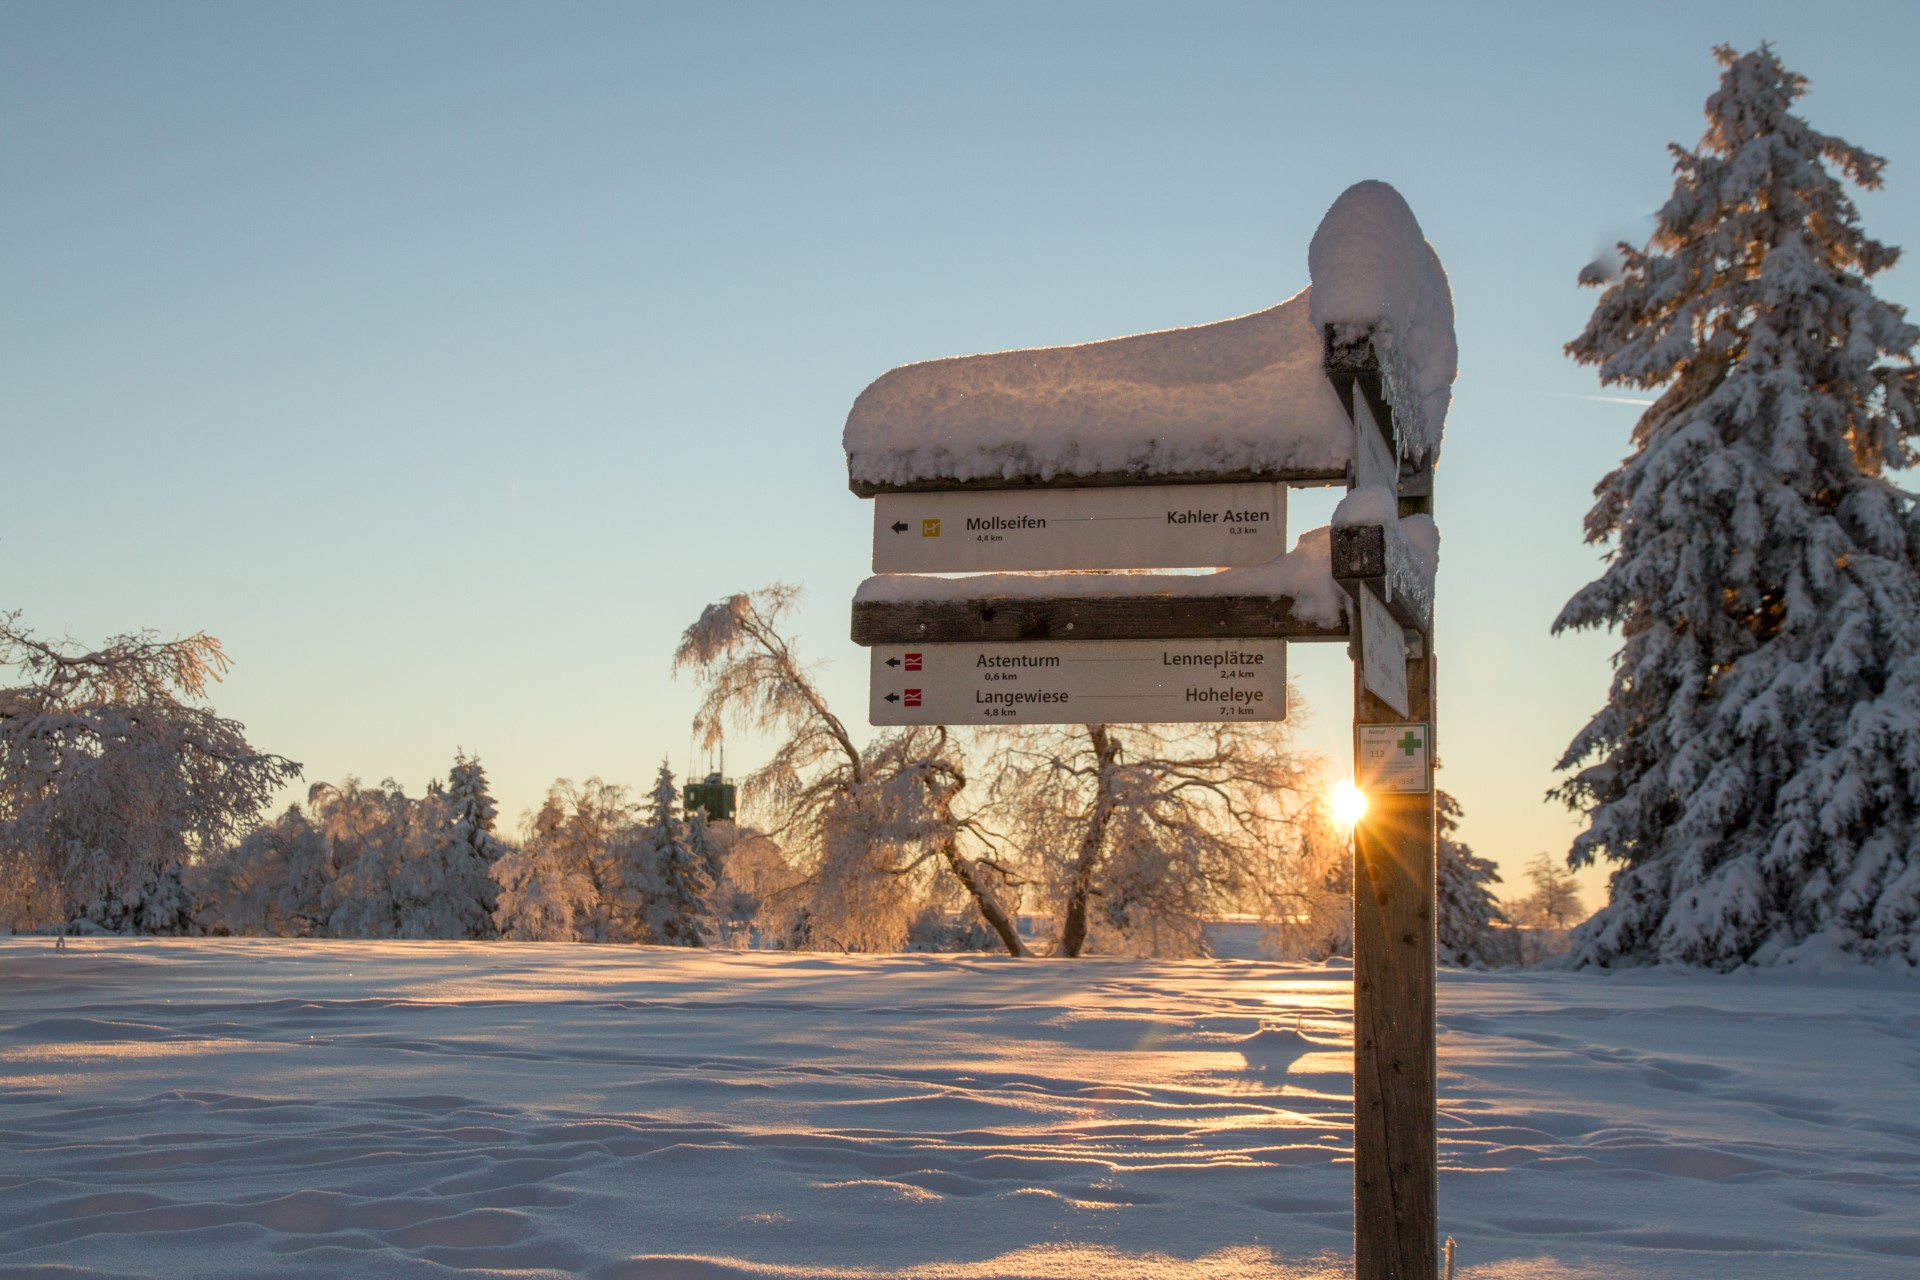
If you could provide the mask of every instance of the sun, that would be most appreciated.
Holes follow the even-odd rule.
[[[1349,780],[1335,784],[1331,791],[1331,803],[1333,814],[1340,825],[1347,827],[1355,826],[1367,809],[1367,795]]]

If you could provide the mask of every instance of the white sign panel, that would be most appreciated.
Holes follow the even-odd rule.
[[[1356,725],[1356,781],[1362,791],[1374,793],[1424,793],[1432,790],[1431,763],[1431,725],[1424,723]]]
[[[1286,680],[1284,640],[1082,641],[877,646],[871,649],[870,722],[875,725],[1125,723],[1276,721],[1285,719]]]
[[[1355,468],[1353,487],[1362,488],[1378,486],[1397,493],[1399,480],[1398,461],[1381,427],[1373,415],[1365,394],[1357,386],[1353,392],[1355,439]]]
[[[1265,563],[1286,553],[1285,486],[1273,483],[880,494],[874,501],[874,571],[878,573],[1072,569],[1225,567]]]
[[[1406,647],[1403,629],[1373,588],[1362,583],[1359,590],[1360,650],[1363,682],[1369,690],[1403,716],[1410,712],[1406,674]]]

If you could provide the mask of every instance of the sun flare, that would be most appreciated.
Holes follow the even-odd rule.
[[[1367,796],[1352,781],[1341,781],[1332,788],[1331,803],[1334,816],[1340,825],[1348,827],[1355,825],[1367,810]]]

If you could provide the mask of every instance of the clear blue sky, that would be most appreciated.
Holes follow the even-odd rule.
[[[863,721],[864,661],[847,637],[847,600],[868,567],[867,505],[846,492],[838,431],[857,392],[892,365],[949,354],[1081,341],[1223,318],[1271,305],[1306,285],[1306,245],[1323,211],[1350,182],[1380,177],[1404,193],[1452,274],[1462,366],[1438,479],[1442,781],[1466,806],[1465,836],[1512,871],[1539,850],[1563,851],[1574,821],[1542,800],[1558,752],[1603,697],[1612,637],[1549,638],[1551,618],[1598,564],[1579,532],[1591,485],[1623,454],[1634,415],[1560,354],[1593,303],[1574,273],[1611,239],[1638,238],[1671,184],[1666,143],[1696,141],[1716,43],[1770,41],[1814,86],[1803,108],[1816,126],[1890,157],[1887,190],[1861,199],[1869,232],[1920,253],[1920,158],[1910,110],[1912,3],[1247,5],[32,4],[6,0],[0,21],[0,598],[41,632],[212,631],[238,662],[216,705],[317,780],[395,776],[415,792],[463,746],[480,754],[512,819],[557,776],[646,783],[663,753],[685,766],[694,689],[668,677],[675,637],[709,600],[782,578],[807,586],[801,634],[841,715]],[[1340,650],[1296,648],[1293,665],[1313,713],[1300,738],[1345,761],[1348,687]],[[1882,296],[1920,302],[1915,267],[1883,277]],[[1322,520],[1329,503],[1295,499],[1295,527]]]

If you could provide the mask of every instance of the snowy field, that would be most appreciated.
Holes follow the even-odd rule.
[[[44,940],[0,940],[0,1276],[587,1276],[611,1280],[718,1280],[731,1277],[1318,1277],[1344,1274],[1349,1243],[1349,980],[1344,968],[1260,963],[716,954],[577,945],[87,940],[60,954]],[[1442,984],[1442,1220],[1466,1277],[1911,1278],[1920,1265],[1920,980],[1892,975],[1448,975]]]

